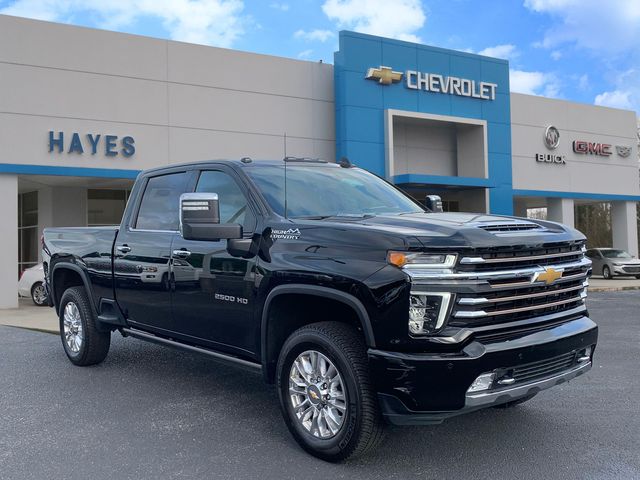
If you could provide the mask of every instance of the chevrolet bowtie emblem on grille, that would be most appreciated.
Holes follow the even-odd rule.
[[[548,285],[552,284],[558,279],[562,277],[563,273],[562,271],[558,271],[550,267],[547,267],[544,272],[538,272],[534,275],[533,282],[544,281]]]
[[[366,79],[377,80],[380,84],[387,85],[401,81],[403,75],[402,72],[393,71],[391,67],[381,66],[378,68],[370,68],[367,70]]]

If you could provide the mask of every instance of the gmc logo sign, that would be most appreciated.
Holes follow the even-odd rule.
[[[609,156],[612,154],[611,150],[611,145],[609,144],[598,143],[575,140],[573,143],[573,152],[580,154],[587,154],[603,156]]]

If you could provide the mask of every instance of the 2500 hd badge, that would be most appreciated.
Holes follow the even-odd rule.
[[[500,216],[432,211],[380,178],[345,161],[340,164],[288,157],[283,161],[211,161],[168,166],[146,171],[138,176],[119,227],[53,228],[44,230],[43,259],[49,301],[59,318],[62,345],[71,363],[82,366],[100,363],[108,354],[112,332],[183,349],[261,373],[266,383],[275,385],[285,424],[300,446],[314,456],[335,462],[376,450],[383,437],[385,424],[427,425],[482,408],[516,406],[545,390],[584,374],[591,368],[599,329],[589,317],[585,300],[592,262],[585,256],[585,236],[572,228],[548,221]],[[133,267],[142,261],[162,272],[162,281],[153,281]]]
[[[237,297],[231,295],[227,295],[216,293],[214,295],[214,299],[233,303],[248,304],[248,300],[247,298]]]

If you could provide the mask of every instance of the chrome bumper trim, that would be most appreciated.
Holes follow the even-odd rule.
[[[465,408],[476,408],[507,403],[552,387],[570,380],[587,372],[592,366],[592,362],[590,361],[572,369],[553,376],[510,388],[505,388],[495,391],[471,393],[467,393],[465,399]]]

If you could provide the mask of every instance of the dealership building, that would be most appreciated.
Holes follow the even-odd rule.
[[[418,199],[431,192],[442,196],[446,210],[526,216],[528,209],[547,207],[547,218],[573,226],[575,204],[611,202],[613,245],[638,255],[636,207],[640,199],[635,112],[512,93],[509,88],[509,63],[504,60],[350,32],[341,32],[334,65],[289,59],[0,15],[0,208],[4,230],[0,240],[0,308],[17,307],[17,272],[40,261],[39,239],[44,227],[118,224],[136,175],[143,169],[188,161],[221,158],[273,159],[288,156],[320,157],[331,161],[345,156],[357,165],[383,176]]]

